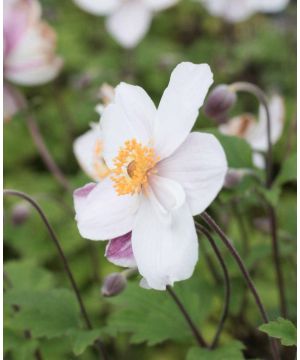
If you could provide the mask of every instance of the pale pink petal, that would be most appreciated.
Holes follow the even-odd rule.
[[[141,0],[131,0],[133,1],[124,2],[120,8],[108,18],[107,25],[107,29],[112,35],[123,47],[128,48],[132,48],[136,46],[141,40],[149,29],[152,17],[151,11],[149,10]]]
[[[183,62],[176,66],[171,75],[170,82],[163,95],[159,105],[154,125],[154,146],[158,155],[162,159],[167,157],[173,153],[184,141],[187,137],[193,126],[197,118],[199,110],[203,103],[209,88],[213,81],[213,77],[210,68],[207,64],[201,64],[197,65],[189,62]]]
[[[256,6],[259,11],[269,13],[278,12],[284,10],[288,4],[289,2],[289,0],[254,0],[252,1],[256,1]]]
[[[213,135],[193,132],[189,135],[184,143],[168,158],[160,162],[157,167],[158,171],[158,175],[171,179],[179,183],[184,189],[191,213],[195,215],[202,213],[212,202],[222,188],[227,170],[227,163],[224,151],[218,140]]]
[[[74,0],[75,3],[83,10],[95,15],[106,15],[110,14],[118,8],[121,4],[122,0]]]
[[[249,17],[256,11],[256,7],[255,0],[202,0],[203,3],[208,10],[211,15],[220,17],[224,18],[227,22],[238,22],[246,20]]]
[[[14,87],[7,83],[4,83],[3,92],[3,113],[4,119],[5,121],[9,121],[15,114],[26,107],[26,101],[21,92]]]
[[[126,234],[110,240],[106,248],[105,255],[109,261],[116,265],[126,267],[136,267],[136,262],[133,254],[131,240],[131,232]]]
[[[152,124],[156,109],[151,99],[143,89],[137,86],[121,83],[115,90],[115,95],[114,102],[106,107],[103,113],[100,124],[103,132],[104,148],[103,155],[108,166],[112,166],[113,165],[112,161],[118,153],[121,147],[124,146],[125,141],[135,139],[144,145],[148,145],[152,137]]]
[[[92,240],[106,240],[120,236],[132,230],[135,216],[139,203],[139,195],[125,195],[119,196],[117,195],[112,182],[108,177],[101,182],[99,183],[85,196],[86,187],[76,190],[74,193],[74,202],[76,214],[77,226],[82,237]],[[89,186],[87,190],[90,190]]]
[[[144,2],[151,10],[155,11],[159,11],[164,10],[178,3],[179,0],[144,0]]]
[[[169,221],[162,221],[159,213],[161,209],[153,209],[153,203],[147,198],[143,198],[135,222],[132,233],[132,245],[134,254],[139,272],[145,279],[149,287],[159,290],[165,290],[167,285],[173,285],[174,282],[184,280],[192,276],[198,257],[198,240],[192,215],[188,206],[186,203],[180,208],[171,212]]]

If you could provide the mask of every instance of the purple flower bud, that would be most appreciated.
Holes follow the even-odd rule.
[[[22,202],[15,205],[12,210],[12,217],[11,217],[13,225],[18,226],[22,225],[29,217],[31,211],[29,206],[24,202]]]
[[[204,112],[207,116],[215,119],[220,123],[224,122],[225,118],[226,118],[226,114],[235,103],[237,98],[236,94],[229,86],[225,85],[217,85],[211,92],[208,97],[204,106]]]
[[[101,294],[106,297],[116,296],[117,295],[123,291],[126,287],[127,283],[126,277],[121,273],[111,273],[111,274],[107,276],[104,280],[101,290]]]
[[[224,183],[224,187],[229,189],[233,188],[239,184],[246,173],[247,171],[245,170],[239,169],[229,169],[225,177]]]

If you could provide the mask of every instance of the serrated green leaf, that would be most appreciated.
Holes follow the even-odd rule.
[[[83,330],[78,329],[74,330],[71,330],[69,334],[71,339],[72,347],[74,354],[77,356],[81,355],[87,348],[88,347],[94,344],[95,340],[100,337],[101,333],[102,332],[98,329],[92,330]]]
[[[184,342],[192,339],[192,333],[185,320],[172,299],[167,292],[159,292],[152,290],[146,290],[139,287],[137,283],[130,283],[124,292],[115,298],[108,300],[120,307],[110,318],[105,332],[115,336],[119,332],[131,333],[131,343],[139,343],[146,342],[151,346],[169,339],[180,342]],[[193,278],[185,282],[177,284],[174,289],[188,311],[191,315],[198,326],[202,324],[209,314],[212,304],[211,300],[213,295],[211,286],[197,278]]]
[[[222,145],[224,149],[226,156],[229,168],[253,168],[252,155],[252,151],[250,145],[246,141],[242,139],[237,137],[224,135],[215,129],[205,129],[205,131],[215,135]]]
[[[282,345],[289,346],[296,345],[297,341],[297,330],[293,323],[290,320],[279,317],[276,321],[271,321],[267,324],[264,324],[259,327],[259,331],[260,330],[266,333],[270,336],[272,337],[279,338],[282,344]]]
[[[222,360],[243,360],[244,358],[242,351],[245,347],[240,341],[234,341],[226,345],[221,346],[213,350],[204,349],[196,347],[190,349],[187,355],[186,360]]]
[[[33,338],[44,337],[51,338],[64,335],[71,329],[79,327],[79,316],[78,307],[74,295],[70,290],[64,289],[59,289],[47,291],[36,291],[11,289],[4,294],[4,303],[11,306],[17,305],[19,307],[19,311],[13,313],[10,325],[13,329],[22,330],[29,329]]]
[[[298,154],[294,153],[289,156],[289,157],[283,164],[281,169],[275,181],[276,185],[281,185],[287,182],[296,180],[297,178],[297,155]]]

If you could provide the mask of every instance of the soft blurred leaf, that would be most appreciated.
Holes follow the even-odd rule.
[[[226,345],[221,346],[216,349],[212,350],[204,349],[196,347],[190,349],[187,355],[186,360],[201,360],[199,359],[208,360],[243,360],[244,358],[242,351],[245,347],[240,341],[234,341]]]
[[[296,345],[297,343],[297,330],[294,324],[289,320],[282,318],[279,317],[276,321],[271,321],[267,324],[264,324],[259,327],[259,331],[260,330],[266,333],[270,336],[272,337],[279,338],[282,344],[282,345],[289,346]]]
[[[291,181],[295,181],[297,178],[297,154],[293,153],[283,164],[279,174],[278,175],[275,181],[277,185],[281,185],[287,182]]]
[[[94,344],[95,340],[101,335],[101,331],[97,329],[93,330],[72,330],[69,334],[71,339],[72,347],[74,354],[77,356],[81,355],[87,348],[88,347]]]

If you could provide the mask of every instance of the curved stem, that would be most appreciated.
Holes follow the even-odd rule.
[[[217,345],[227,317],[228,315],[229,310],[230,294],[230,285],[229,274],[224,260],[221,253],[218,248],[214,240],[206,228],[196,222],[195,224],[197,229],[199,232],[204,234],[210,243],[218,259],[223,271],[224,277],[225,288],[224,295],[224,304],[223,311],[217,330],[213,340],[210,346],[211,349],[215,348]]]
[[[267,145],[266,168],[266,187],[269,188],[271,187],[272,179],[272,161],[273,163],[272,154],[271,131],[271,120],[267,97],[265,93],[257,86],[251,83],[245,82],[237,82],[230,85],[230,86],[236,92],[240,91],[250,93],[254,95],[263,106],[266,112],[267,122]]]
[[[3,192],[4,195],[15,196],[23,199],[30,203],[33,206],[40,216],[47,229],[51,239],[53,242],[61,259],[66,273],[69,279],[71,285],[74,292],[79,305],[82,316],[85,322],[88,329],[92,329],[92,325],[86,310],[77,285],[74,278],[66,258],[55,233],[46,216],[43,211],[37,203],[28,195],[22,192],[14,190],[8,189],[4,189]],[[100,352],[105,360],[107,359],[102,342],[99,340],[97,340],[97,344]]]
[[[271,131],[271,120],[269,107],[267,97],[263,91],[257,86],[253,84],[245,82],[236,82],[229,86],[235,91],[242,91],[250,93],[254,95],[263,106],[266,112],[267,124],[267,144],[266,167],[266,188],[270,189],[272,185],[272,154]],[[275,210],[269,203],[268,208],[268,212],[271,230],[272,240],[272,246],[273,258],[275,269],[277,283],[278,287],[281,315],[286,318],[287,315],[287,309],[286,302],[285,289],[282,270],[280,262],[280,255],[278,238],[277,234],[276,217]]]
[[[260,312],[262,319],[265,324],[269,322],[268,316],[260,298],[256,288],[244,263],[239,254],[232,244],[232,243],[226,235],[213,219],[208,215],[205,211],[201,216],[208,226],[215,231],[223,242],[234,258],[238,265],[251,292],[253,296],[257,306]],[[274,359],[279,359],[277,343],[270,338]]]
[[[179,299],[176,294],[172,289],[171,286],[167,286],[166,289],[178,307],[188,324],[196,340],[200,347],[207,347],[207,344],[199,330],[196,327],[191,318],[187,312],[184,306]]]
[[[28,128],[33,140],[42,159],[45,165],[55,178],[66,191],[72,191],[71,187],[68,181],[58,166],[49,152],[46,146],[41,133],[38,126],[37,122],[31,114],[26,114],[26,120]]]

